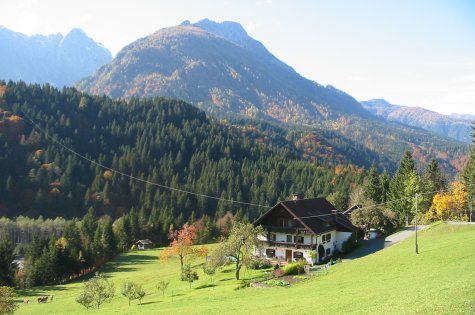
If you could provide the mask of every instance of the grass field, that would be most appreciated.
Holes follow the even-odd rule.
[[[116,285],[116,295],[111,303],[104,304],[100,310],[86,310],[74,300],[83,284],[77,283],[25,291],[21,298],[30,298],[30,304],[20,306],[16,314],[227,314],[329,314],[352,313],[401,314],[475,314],[475,225],[448,225],[439,223],[421,232],[419,239],[419,255],[414,254],[414,239],[410,238],[389,248],[365,257],[332,266],[327,274],[322,274],[284,288],[259,289],[249,288],[234,290],[239,282],[233,279],[233,270],[230,266],[218,272],[211,283],[209,277],[203,274],[200,265],[204,259],[193,261],[201,277],[189,289],[188,283],[179,281],[179,262],[171,260],[167,263],[157,261],[158,250],[131,253],[122,255],[102,269]],[[143,284],[147,294],[141,306],[135,302],[129,307],[126,299],[119,294],[121,283],[126,280],[133,280]],[[159,280],[171,280],[166,296],[162,296],[155,287]],[[54,301],[37,305],[35,296],[54,294]],[[244,279],[258,276],[259,272],[247,271],[242,273]]]

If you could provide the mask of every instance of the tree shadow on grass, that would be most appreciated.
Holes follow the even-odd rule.
[[[232,269],[225,269],[220,272],[222,273],[230,273],[234,271],[234,269],[230,268]]]
[[[161,303],[161,301],[149,301],[151,302],[146,302],[139,304],[139,306],[148,305],[150,304]]]
[[[42,296],[51,295],[51,291],[61,291],[68,290],[67,288],[57,285],[59,286],[52,286],[36,287],[29,289],[17,289],[16,291],[19,296],[24,296],[37,297]]]
[[[112,263],[113,264],[122,264],[120,265],[127,264],[133,264],[144,263],[154,261],[158,261],[158,257],[155,255],[149,255],[129,254],[131,255],[127,255],[117,256]]]
[[[195,290],[203,289],[208,288],[216,287],[218,285],[212,284],[204,284],[206,285],[202,285],[195,288]]]
[[[109,277],[108,273],[117,272],[127,272],[136,271],[140,269],[133,267],[115,266],[105,265],[107,266],[102,267],[100,270],[101,273],[105,273],[106,275],[104,276]]]
[[[225,278],[223,279],[218,280],[220,281],[225,281],[234,280],[234,278]]]

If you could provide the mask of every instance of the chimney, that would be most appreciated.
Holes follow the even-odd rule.
[[[298,192],[294,192],[292,195],[292,200],[299,200],[304,199],[304,198],[303,194]]]

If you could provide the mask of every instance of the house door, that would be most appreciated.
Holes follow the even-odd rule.
[[[292,250],[286,250],[286,256],[285,254],[286,261],[291,261],[292,259]]]
[[[321,261],[322,261],[325,255],[325,251],[324,247],[320,244],[318,247],[318,260]]]

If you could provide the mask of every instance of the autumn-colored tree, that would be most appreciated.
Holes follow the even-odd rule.
[[[426,214],[426,219],[431,220],[446,220],[455,218],[461,220],[467,220],[468,218],[465,212],[467,203],[468,194],[465,189],[465,186],[463,182],[454,182],[451,184],[452,188],[450,192],[442,192],[435,194],[433,199],[432,206]]]
[[[171,230],[169,234],[170,244],[162,253],[159,259],[167,261],[169,257],[174,256],[178,256],[179,260],[180,260],[181,274],[183,274],[184,263],[187,258],[191,257],[202,256],[206,256],[208,252],[206,248],[202,247],[198,248],[193,246],[197,236],[195,226],[191,224],[186,224],[179,230]]]

